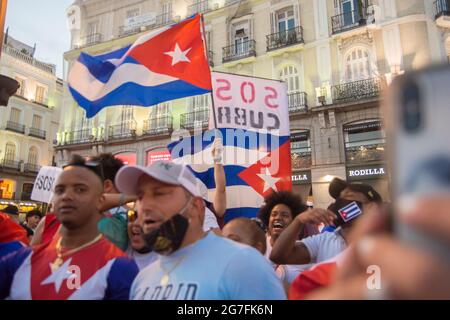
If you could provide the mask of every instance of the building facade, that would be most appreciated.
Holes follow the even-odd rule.
[[[0,107],[0,207],[8,203],[16,203],[23,212],[37,205],[30,198],[35,178],[41,166],[53,164],[53,148],[59,126],[59,107],[61,102],[63,82],[55,76],[56,66],[34,59],[35,48],[16,40],[6,34],[0,61],[0,73],[19,81],[20,87],[17,92],[10,99],[7,107]]]
[[[386,167],[384,154],[386,140],[380,108],[380,94],[396,75],[433,63],[448,62],[450,54],[450,2],[445,0],[205,0],[116,1],[87,0],[75,2],[67,11],[72,37],[71,41],[72,49],[64,55],[68,70],[81,51],[93,54],[100,54],[131,44],[143,33],[183,19],[195,13],[204,13],[208,55],[212,70],[282,80],[287,83],[289,103],[294,191],[306,198],[312,194],[316,206],[329,205],[328,185],[334,176],[372,184],[388,201],[389,197],[389,173]],[[107,108],[92,119],[86,119],[83,110],[76,105],[66,88],[64,88],[64,113],[58,135],[57,161],[62,164],[73,153],[88,155],[100,152],[113,152],[130,163],[145,164],[165,156],[165,147],[173,130],[179,128],[207,127],[209,95],[171,101],[152,108],[121,106]]]

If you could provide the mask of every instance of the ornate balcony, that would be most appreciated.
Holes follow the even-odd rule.
[[[108,134],[109,140],[131,139],[132,138],[136,137],[136,129],[137,125],[136,121],[127,121],[129,122],[125,122],[115,125],[109,126]]]
[[[195,15],[193,14],[200,13],[205,13],[210,11],[213,10],[213,4],[212,0],[207,0],[199,2],[198,2],[188,6],[188,16]]]
[[[5,129],[11,131],[23,134],[25,133],[25,126],[21,124],[11,121],[7,121],[7,123]]]
[[[147,120],[144,120],[143,127],[143,135],[159,135],[170,134],[173,130],[173,117],[170,115],[166,116],[159,117],[153,118],[151,118]]]
[[[300,26],[294,28],[283,31],[280,31],[266,36],[267,50],[268,51],[274,50],[304,42],[303,35],[303,28]]]
[[[30,136],[46,140],[46,131],[31,127],[30,129],[29,127],[29,136]]]
[[[241,59],[253,56],[256,56],[256,51],[255,49],[256,45],[256,41],[254,40],[248,40],[243,42],[225,47],[222,48],[222,59],[223,63]]]
[[[81,39],[82,47],[87,46],[91,46],[100,43],[102,40],[102,34],[98,33],[94,33],[94,34],[89,35]]]
[[[332,33],[335,34],[339,33],[363,26],[367,25],[367,13],[366,15],[367,8],[367,4],[362,6],[361,10],[355,10],[343,13],[332,17],[331,19],[332,29]]]
[[[66,145],[79,144],[89,143],[93,141],[94,141],[95,137],[91,134],[91,129],[82,129],[84,130],[79,130],[67,133],[66,135],[65,142],[64,142]]]
[[[25,172],[38,173],[41,167],[39,165],[30,163],[26,163],[24,167],[24,170]]]
[[[22,162],[7,159],[3,159],[0,163],[0,168],[4,170],[20,171],[21,163]]]
[[[382,82],[381,78],[377,77],[364,80],[355,81],[333,86],[332,87],[332,97],[334,103],[342,103],[346,102],[357,101],[363,99],[373,98],[379,96],[382,86]]]
[[[299,112],[303,112],[307,111],[307,94],[304,92],[296,92],[288,94],[288,100],[289,112],[292,113]]]
[[[181,114],[180,121],[180,127],[189,130],[194,128],[198,128],[207,127],[209,123],[209,110],[207,109],[201,109],[203,110],[198,110],[193,112]]]

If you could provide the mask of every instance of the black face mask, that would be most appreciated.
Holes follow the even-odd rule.
[[[143,236],[148,248],[159,254],[164,255],[169,255],[175,251],[178,250],[183,240],[189,225],[188,219],[178,213],[168,220],[163,223],[159,228]]]

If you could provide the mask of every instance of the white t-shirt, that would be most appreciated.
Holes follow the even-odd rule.
[[[295,265],[277,265],[270,260],[270,256],[272,249],[270,242],[270,236],[266,236],[266,247],[267,247],[266,251],[265,256],[270,263],[273,267],[278,277],[283,281],[287,281],[289,284],[293,282],[296,277],[302,272],[309,269],[313,264]],[[296,244],[300,243],[300,241],[296,241]]]
[[[157,261],[139,272],[133,283],[130,293],[130,299],[135,300],[269,300],[287,299],[281,283],[264,257],[255,249],[249,246],[240,244],[209,232],[206,236],[192,244],[182,248],[167,256],[159,255]]]
[[[219,228],[219,227],[216,216],[215,215],[212,211],[207,208],[205,208],[205,216],[203,226],[203,231],[207,232],[208,230]]]
[[[141,270],[148,266],[157,260],[158,256],[157,254],[152,251],[144,254],[142,254],[136,251],[130,247],[129,246],[126,252],[127,256],[135,261],[139,269],[140,270]]]
[[[347,245],[344,239],[340,234],[340,227],[333,232],[326,232],[308,237],[300,241],[306,246],[311,258],[311,263],[315,264],[323,262],[330,259],[334,257],[346,249]]]

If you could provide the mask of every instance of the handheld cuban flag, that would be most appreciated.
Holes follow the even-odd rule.
[[[214,129],[214,119],[210,119],[210,130],[191,137],[186,137],[180,141],[169,144],[168,148],[171,152],[173,161],[190,165],[197,177],[207,186],[209,195],[213,195],[215,190],[213,158],[211,152],[213,142],[216,137],[221,137],[223,144],[223,153],[222,157],[226,179],[227,210],[225,214],[225,222],[237,217],[255,217],[264,201],[264,197],[275,191],[292,190],[288,108],[285,84],[277,81],[213,72],[212,75],[213,85],[214,107],[216,116],[217,129]]]
[[[142,36],[133,45],[102,55],[92,56],[82,52],[71,70],[69,76],[69,88],[75,101],[86,110],[87,117],[92,117],[107,106],[122,105],[151,106],[166,101],[207,93],[212,90],[209,64],[207,59],[202,31],[202,24],[200,14],[174,25],[165,27]]]
[[[351,203],[340,209],[338,209],[338,211],[344,222],[347,222],[354,219],[362,214],[362,211],[360,207],[356,201],[351,202]]]

